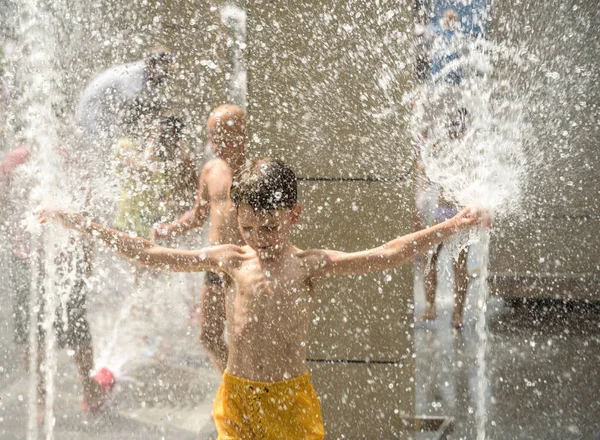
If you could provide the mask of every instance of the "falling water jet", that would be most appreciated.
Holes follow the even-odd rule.
[[[409,130],[420,150],[420,155],[428,178],[442,189],[445,197],[463,206],[474,206],[487,210],[495,217],[505,217],[519,210],[528,171],[540,161],[535,149],[536,141],[530,122],[528,94],[518,95],[518,91],[513,89],[511,78],[506,78],[494,71],[493,64],[499,60],[519,66],[524,62],[515,52],[485,40],[460,34],[443,50],[461,55],[449,61],[425,84],[406,98],[414,103],[414,112],[410,115]],[[478,337],[477,362],[476,423],[478,440],[486,439],[487,411],[487,374],[486,355],[488,340],[486,317],[489,289],[487,283],[487,256],[490,234],[483,225],[479,230],[470,231],[447,242],[445,248],[456,258],[466,245],[478,242],[478,247],[486,251],[478,253],[479,272],[476,293],[477,315],[476,330]],[[461,77],[457,83],[447,79],[454,76]]]
[[[221,10],[221,21],[228,29],[228,39],[227,43],[229,52],[229,77],[228,96],[229,102],[234,103],[245,109],[247,104],[247,73],[245,64],[246,34],[246,14],[244,10],[234,3],[227,3]]]
[[[484,440],[486,437],[487,413],[486,400],[486,394],[488,386],[486,372],[486,355],[488,343],[487,318],[487,302],[489,294],[489,288],[487,280],[488,272],[487,252],[478,252],[478,263],[480,270],[478,284],[477,312],[476,330],[479,337],[479,342],[477,352],[477,403],[476,410],[477,432],[477,440]],[[486,251],[489,247],[490,234],[486,227],[482,226],[479,231],[480,242],[479,246]]]
[[[58,123],[53,103],[60,101],[61,96],[58,90],[59,77],[56,62],[56,38],[52,10],[56,4],[33,0],[27,0],[20,8],[17,20],[20,38],[21,54],[17,68],[18,77],[23,81],[24,94],[19,107],[25,126],[25,139],[32,149],[31,159],[25,171],[36,184],[29,197],[30,213],[43,201],[58,200],[64,203],[69,199],[61,192],[63,176],[59,176],[60,162],[56,149],[59,144],[57,131]],[[65,234],[54,234],[50,237],[39,232],[35,217],[31,214],[28,221],[32,237],[32,258],[29,343],[30,360],[29,413],[27,432],[27,439],[38,439],[38,403],[42,397],[38,395],[39,374],[43,375],[45,393],[44,438],[53,439],[54,417],[53,409],[55,366],[56,359],[53,327],[56,307],[60,298],[58,286],[64,286],[55,258],[58,252],[56,244],[65,249],[64,245],[68,247]],[[38,373],[39,354],[43,351],[44,355],[42,371]],[[39,346],[39,330],[45,332],[44,347]],[[40,307],[42,309],[43,322],[39,322]]]
[[[38,318],[37,309],[39,296],[38,292],[40,279],[39,280],[40,266],[40,236],[39,229],[32,234],[30,243],[31,253],[31,276],[29,306],[29,324],[28,347],[29,352],[28,367],[30,374],[28,393],[28,407],[27,440],[37,440],[37,418],[38,390],[38,355],[39,357]]]

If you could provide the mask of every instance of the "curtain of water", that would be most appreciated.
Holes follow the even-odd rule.
[[[508,81],[494,76],[493,59],[503,55],[493,43],[454,28],[451,21],[444,30],[431,41],[432,59],[440,65],[428,82],[414,94],[415,107],[410,125],[413,137],[420,148],[420,157],[428,178],[437,185],[445,198],[461,205],[479,206],[498,216],[507,215],[519,208],[528,163],[533,160],[526,155],[526,145],[532,139],[523,109],[527,106],[527,99],[521,95],[510,101],[506,98],[516,93]],[[487,252],[490,233],[483,227],[475,238],[475,231],[458,236],[446,243],[445,249],[457,257],[466,242],[478,241],[480,272],[476,289],[477,318],[476,329],[478,339],[477,358],[476,422],[478,440],[486,439],[487,411],[487,373],[486,354],[489,337],[486,324],[487,302],[489,290],[487,283]]]
[[[54,326],[55,312],[59,299],[55,293],[54,277],[50,271],[54,269],[48,261],[44,261],[44,265],[46,270],[44,274],[44,281],[42,285],[43,298],[42,303],[42,313],[43,319],[41,325],[41,331],[45,334],[43,352],[43,358],[40,374],[43,379],[45,392],[44,405],[44,432],[45,438],[49,440],[53,438],[53,429],[55,421],[54,416],[55,386],[56,364],[56,335],[54,331]],[[42,237],[44,249],[48,249],[54,244],[58,244],[58,240],[49,238],[46,233]],[[45,257],[52,257],[46,254]]]
[[[24,127],[24,137],[32,152],[28,171],[36,182],[30,196],[30,213],[43,201],[54,199],[61,200],[59,175],[60,161],[55,149],[59,146],[58,125],[55,104],[60,101],[58,69],[56,63],[57,42],[55,33],[57,28],[52,11],[53,3],[34,0],[27,0],[17,6],[17,18],[20,50],[16,70],[23,87],[23,95],[16,104],[15,113],[19,115]],[[32,253],[32,270],[29,349],[30,359],[29,416],[27,439],[36,439],[38,427],[38,405],[43,396],[38,395],[37,385],[40,380],[37,366],[40,360],[38,356],[43,353],[41,372],[45,385],[44,438],[53,439],[54,416],[53,412],[54,384],[56,365],[55,345],[56,339],[53,329],[56,307],[60,298],[55,286],[63,284],[56,278],[59,273],[55,258],[59,244],[65,244],[63,235],[53,233],[51,239],[41,234],[34,215],[30,214],[28,219],[29,229],[33,232]],[[38,347],[39,323],[45,335],[43,347]],[[43,318],[40,324],[38,316],[41,308]],[[40,273],[44,274],[44,280],[40,280]]]

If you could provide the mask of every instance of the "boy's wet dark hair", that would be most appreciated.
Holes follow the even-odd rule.
[[[282,161],[269,158],[249,161],[235,174],[231,190],[231,198],[237,209],[241,204],[248,203],[256,211],[269,212],[280,208],[291,209],[297,204],[297,180],[293,170]]]

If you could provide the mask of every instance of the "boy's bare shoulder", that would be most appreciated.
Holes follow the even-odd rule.
[[[225,268],[234,269],[238,268],[243,262],[251,257],[251,254],[247,248],[247,246],[238,246],[234,244],[222,244],[224,245],[219,245],[208,248],[207,254],[209,251],[215,259],[224,264]]]
[[[227,163],[221,159],[216,158],[208,162],[203,168],[201,178],[202,182],[206,185],[210,196],[216,199],[221,199],[228,198],[229,191],[233,178],[231,169]]]

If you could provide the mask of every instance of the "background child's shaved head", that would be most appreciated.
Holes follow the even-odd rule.
[[[224,104],[217,107],[211,111],[208,120],[208,137],[216,154],[224,149],[238,148],[242,148],[246,141],[246,116],[244,111],[241,107],[231,104]]]

